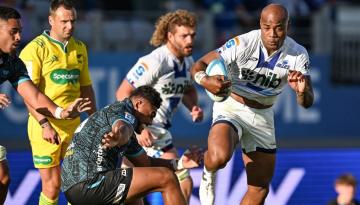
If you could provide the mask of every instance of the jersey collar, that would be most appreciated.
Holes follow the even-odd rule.
[[[55,39],[50,36],[50,32],[49,30],[45,30],[42,35],[43,35],[50,40],[50,41],[55,43],[59,45],[64,52],[67,52],[67,47],[68,43],[70,40],[65,43],[63,43]]]
[[[262,39],[260,39],[260,48],[262,52],[264,55],[264,59],[266,60],[270,58],[271,58],[276,55],[283,50],[285,44],[286,38],[285,39],[282,46],[277,50],[270,55],[268,55],[268,53],[262,41]]]

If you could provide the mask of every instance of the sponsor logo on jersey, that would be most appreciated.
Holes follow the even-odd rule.
[[[281,81],[281,79],[276,77],[278,75],[272,72],[268,72],[267,74],[261,74],[253,70],[249,69],[243,68],[241,72],[241,79],[243,80],[250,81],[255,85],[259,85],[264,87],[273,88],[275,89],[276,88],[280,85]]]
[[[290,68],[290,65],[288,64],[288,60],[284,60],[284,61],[277,63],[276,66],[281,68],[288,69]]]
[[[165,95],[172,94],[180,94],[184,93],[185,88],[188,86],[189,86],[190,82],[187,80],[185,80],[184,83],[178,84],[171,82],[168,83],[163,85],[163,87],[161,89],[162,94],[167,94]]]
[[[127,120],[132,124],[134,124],[135,120],[135,117],[131,114],[127,112],[125,112],[125,119]]]
[[[48,165],[52,163],[53,161],[51,157],[49,156],[42,156],[34,155],[33,158],[34,164],[37,165]]]
[[[139,79],[146,71],[147,69],[148,71],[148,67],[146,63],[142,62],[141,62],[139,66],[138,64],[138,67],[132,72],[132,76],[136,79]]]
[[[98,148],[96,152],[97,156],[96,163],[96,170],[100,172],[101,171],[103,171],[103,166],[102,168],[101,164],[103,160],[103,156],[104,152],[101,145],[98,145]]]
[[[217,50],[220,54],[222,51],[226,51],[225,50],[234,46],[236,46],[240,44],[240,39],[238,37],[234,37],[236,38],[233,38],[227,41],[221,48],[217,49]]]
[[[123,197],[123,192],[125,191],[126,185],[127,184],[120,183],[117,189],[117,191],[113,201],[113,204],[118,204]]]
[[[78,82],[80,77],[80,70],[78,69],[74,69],[70,70],[66,69],[57,69],[53,71],[52,71],[50,75],[51,80],[55,83],[58,84],[65,84],[69,83],[74,84]]]

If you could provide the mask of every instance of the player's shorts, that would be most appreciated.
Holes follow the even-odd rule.
[[[125,200],[127,196],[131,183],[133,171],[130,167],[125,169],[118,169],[104,172],[100,173],[95,177],[93,179],[81,182],[73,186],[65,192],[65,196],[69,203],[79,205],[87,205],[110,204],[122,204]]]
[[[6,148],[5,147],[0,145],[0,161],[6,160],[6,153],[7,155]]]
[[[56,132],[57,132],[61,139],[61,143],[59,145],[55,144],[51,144],[42,138],[42,129],[36,119],[30,116],[28,122],[28,134],[32,150],[33,161],[36,168],[48,168],[60,165],[60,160],[64,158],[67,148],[71,141],[73,133],[77,127],[80,123],[80,117],[72,120],[60,120],[52,119],[48,118],[49,121]]]
[[[158,126],[152,125],[150,126],[147,127],[147,128],[151,133],[153,136],[157,138],[153,143],[153,146],[149,147],[143,147],[147,154],[149,156],[157,158],[161,157],[164,153],[165,152],[169,151],[170,149],[174,148],[172,137],[171,133],[168,130]]]
[[[231,126],[237,131],[238,135],[244,153],[249,153],[247,152],[257,151],[269,153],[275,153],[276,151],[275,129],[274,126],[274,113],[272,108],[263,109],[259,109],[251,108],[235,100],[231,97],[223,102],[215,102],[213,108],[213,125],[220,123],[227,123]]]

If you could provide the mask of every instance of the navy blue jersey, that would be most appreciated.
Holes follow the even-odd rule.
[[[0,56],[0,84],[8,80],[11,84],[15,87],[19,84],[25,81],[30,80],[30,78],[28,75],[27,70],[23,62],[15,55],[4,54]]]
[[[112,129],[112,125],[119,120],[123,121],[132,126],[135,131],[139,123],[133,114],[134,112],[133,105],[129,99],[125,99],[124,101],[114,103],[98,111],[81,123],[75,132],[72,141],[69,146],[62,164],[61,176],[62,182],[62,191],[65,191],[75,184],[92,178],[100,172],[116,169],[120,163],[123,156],[136,156],[144,151],[137,141],[135,135],[131,137],[128,143],[120,147],[115,147],[105,150],[102,149],[102,140],[105,133],[109,133]]]

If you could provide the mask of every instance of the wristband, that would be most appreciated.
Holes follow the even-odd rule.
[[[201,80],[208,75],[204,72],[206,71],[199,71],[194,74],[194,79],[197,84],[201,85]]]
[[[62,113],[64,109],[60,107],[57,107],[55,111],[55,113],[54,117],[57,119],[62,119],[61,114]]]
[[[39,123],[42,128],[44,124],[48,122],[48,119],[46,118],[44,118],[40,120]]]
[[[184,169],[183,163],[182,162],[182,158],[178,159],[172,159],[171,162],[172,165],[174,170],[176,171]]]

